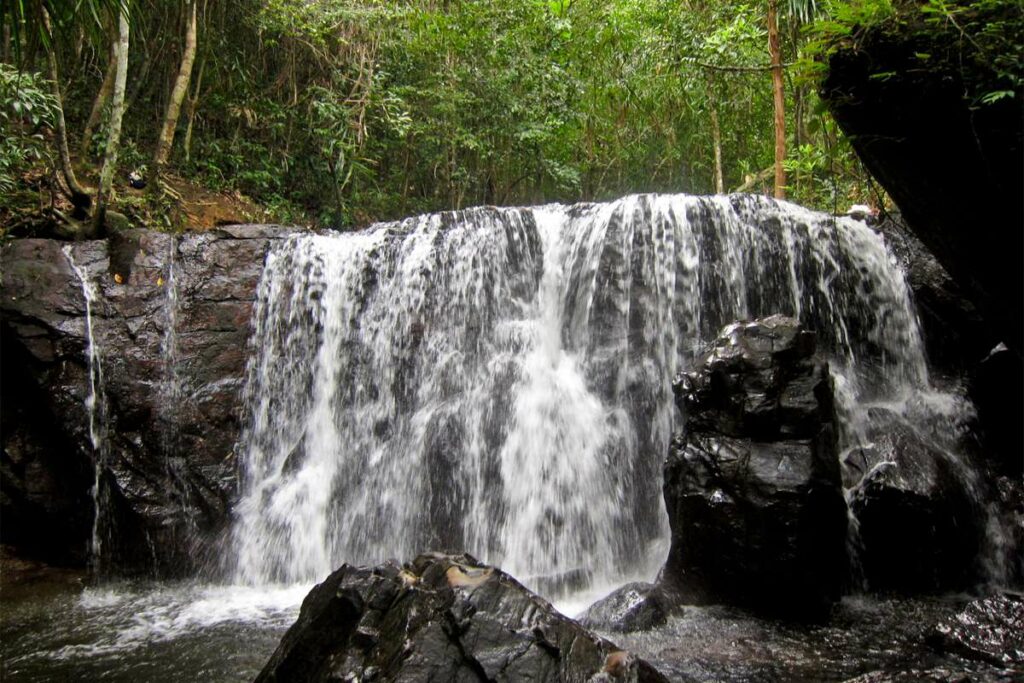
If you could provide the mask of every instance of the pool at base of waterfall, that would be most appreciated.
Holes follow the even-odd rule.
[[[82,575],[60,573],[31,582],[4,586],[4,609],[0,618],[0,679],[6,682],[92,680],[163,683],[201,681],[251,681],[261,669],[294,619],[309,585],[272,589],[190,583],[140,582],[84,587]],[[673,681],[842,681],[871,672],[944,671],[973,673],[971,680],[1014,680],[995,667],[932,651],[924,640],[935,623],[958,612],[970,597],[957,595],[940,597],[896,598],[849,597],[839,604],[827,624],[805,625],[760,618],[740,610],[723,606],[687,607],[663,626],[649,632],[602,634],[651,662]]]
[[[83,588],[82,577],[63,574],[55,582],[47,579],[5,589],[0,627],[0,681],[61,681],[82,680],[170,682],[203,681],[251,681],[266,662],[284,633],[297,617],[301,601],[311,587],[307,585],[276,588],[208,585],[191,582],[131,582]]]

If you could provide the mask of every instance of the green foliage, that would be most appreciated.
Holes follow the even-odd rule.
[[[773,164],[773,113],[764,3],[742,0],[702,3],[691,0],[616,0],[608,3],[555,0],[462,2],[359,0],[227,0],[206,5],[201,17],[197,66],[205,76],[187,95],[196,98],[195,114],[183,114],[180,126],[190,129],[187,163],[184,131],[179,129],[170,170],[218,191],[241,192],[283,216],[344,228],[418,212],[485,204],[516,204],[603,199],[631,192],[660,191],[706,193],[715,188],[715,150],[720,152],[725,189],[737,188]],[[923,44],[916,58],[924,69],[955,52],[969,68],[988,69],[992,76],[971,97],[976,106],[1001,106],[1019,97],[1022,67],[1020,13],[1008,10],[1014,0],[925,0],[789,0],[779,3],[786,74],[789,192],[794,200],[822,208],[867,194],[866,175],[818,99],[815,91],[830,51],[843,45],[856,47],[868,29],[906,27],[947,37],[939,50]],[[124,123],[123,169],[145,167],[179,59],[185,3],[133,2],[127,114]],[[46,1],[54,13],[54,28],[68,37],[55,42],[64,69],[65,114],[72,137],[81,130],[103,76],[118,0]],[[27,3],[26,30],[14,38],[33,69],[43,61],[33,45],[40,3]],[[12,148],[44,153],[30,121],[19,123]],[[91,144],[103,144],[102,125]]]
[[[52,125],[56,104],[49,92],[43,78],[33,73],[23,72],[0,62],[0,208],[17,188],[19,177],[34,164],[48,157],[48,147],[43,131]]]

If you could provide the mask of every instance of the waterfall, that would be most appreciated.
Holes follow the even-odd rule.
[[[181,507],[186,516],[186,524],[194,530],[196,522],[196,511],[190,500],[185,454],[181,450],[180,436],[178,428],[179,417],[182,413],[183,402],[187,400],[184,381],[181,373],[178,332],[179,302],[182,274],[178,258],[178,240],[173,236],[169,236],[165,281],[162,277],[160,283],[166,291],[164,331],[161,341],[161,355],[163,363],[163,372],[159,396],[160,448],[163,456],[168,484],[180,493]]]
[[[777,313],[793,314],[816,331],[839,376],[853,424],[843,439],[858,439],[858,407],[875,402],[914,404],[929,383],[922,341],[904,278],[881,237],[862,222],[819,214],[782,202],[752,196],[702,197],[642,195],[610,203],[516,209],[482,208],[413,218],[350,234],[294,236],[270,252],[258,290],[245,398],[248,421],[239,444],[242,492],[234,532],[236,578],[249,584],[317,581],[342,562],[369,563],[431,549],[465,549],[551,596],[655,574],[667,552],[667,525],[661,494],[661,467],[677,418],[670,384],[727,322]]]
[[[106,408],[103,390],[103,373],[100,350],[94,333],[92,310],[98,298],[96,286],[90,277],[87,267],[76,263],[71,245],[67,245],[62,250],[66,260],[80,282],[85,308],[85,327],[88,392],[84,402],[86,411],[90,444],[93,450],[94,478],[91,494],[93,499],[94,513],[90,546],[90,563],[95,573],[102,569],[104,508],[102,490],[102,478],[106,465],[107,444],[106,423]]]

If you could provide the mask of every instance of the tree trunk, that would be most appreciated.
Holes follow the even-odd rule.
[[[197,1],[193,0],[191,4],[191,12],[185,38],[185,44],[179,71],[170,95],[162,127],[154,154],[151,172],[151,184],[155,190],[159,184],[160,178],[169,156],[179,118],[182,103],[187,92],[196,53],[197,19]]]
[[[84,158],[88,155],[91,139],[100,121],[104,109],[112,93],[117,65],[117,41],[111,44],[110,54],[107,67],[101,87],[95,99],[83,133],[80,145],[80,156]]]
[[[46,53],[51,91],[56,103],[55,130],[57,147],[60,160],[62,173],[71,195],[70,199],[75,208],[75,217],[80,219],[91,203],[91,198],[88,192],[79,184],[72,164],[68,145],[67,132],[63,108],[63,100],[60,85],[57,57],[49,14],[44,9],[42,14],[45,30],[51,35],[51,39],[46,43]]]
[[[709,75],[706,86],[709,105],[714,158],[714,171],[713,175],[714,185],[714,190],[716,194],[725,194],[724,186],[721,131],[719,118],[715,98],[715,94],[713,84],[713,78]]]
[[[119,13],[116,72],[112,97],[108,136],[97,196],[96,210],[94,214],[94,228],[97,232],[105,225],[107,205],[112,190],[113,178],[116,169],[121,129],[124,110],[129,43],[129,23],[127,15],[129,0],[126,0],[124,10]]]
[[[786,153],[785,126],[785,111],[781,49],[778,28],[778,0],[769,0],[767,21],[768,25],[768,34],[774,101],[775,164],[774,197],[784,199],[786,180],[783,163]]]
[[[194,120],[201,89],[204,69],[205,65],[205,61],[201,61],[192,95],[189,99],[187,105],[186,117],[187,123],[183,144],[186,165],[190,160],[190,152]],[[286,154],[288,152],[286,144]]]

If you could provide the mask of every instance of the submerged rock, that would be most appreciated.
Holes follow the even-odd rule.
[[[790,317],[774,316],[765,319],[726,327],[698,368],[675,382],[676,401],[686,418],[686,430],[674,439],[664,471],[664,494],[672,532],[671,547],[661,581],[679,590],[686,600],[747,605],[786,615],[821,615],[838,596],[846,575],[846,508],[842,493],[833,423],[832,386],[826,363],[814,355],[816,338]]]
[[[426,554],[403,566],[391,561],[372,568],[344,565],[311,591],[303,603],[300,615],[256,680],[260,683],[292,681],[310,682],[344,680],[377,681],[618,681],[659,682],[667,680],[645,661],[586,631],[576,622],[564,616],[501,570],[482,564],[468,555]]]
[[[1024,596],[1009,594],[1003,594],[973,601],[959,613],[937,624],[928,638],[930,644],[941,652],[954,653],[967,658],[983,661],[999,666],[1024,665]],[[1024,668],[1017,673],[1024,674]]]
[[[668,594],[663,587],[653,584],[638,582],[625,585],[590,606],[578,619],[581,624],[587,628],[619,632],[631,632],[647,630],[663,625],[674,610],[676,599]]]
[[[69,243],[43,239],[21,239],[6,243],[0,253],[0,304],[3,371],[1,488],[4,541],[31,555],[59,563],[84,563],[93,526],[92,488],[96,475],[85,402],[88,390],[86,311],[82,285],[63,250],[67,247],[76,264],[86,270],[97,295],[92,310],[92,327],[102,366],[105,465],[99,477],[104,510],[99,530],[103,543],[102,568],[126,572],[191,573],[214,548],[225,527],[236,474],[233,449],[240,430],[241,397],[251,310],[268,247],[293,230],[275,226],[232,226],[199,234],[173,235],[145,230],[120,231],[107,240]],[[176,336],[169,344],[168,329],[173,319]]]

